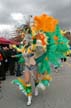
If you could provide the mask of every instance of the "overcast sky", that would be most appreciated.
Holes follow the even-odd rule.
[[[40,15],[40,14],[45,12],[49,15],[51,15],[58,19],[60,23],[60,26],[63,28],[71,28],[71,0],[0,0],[0,25],[3,24],[15,24],[16,20],[15,16],[16,17],[17,17],[18,20],[20,18],[21,21],[22,17],[26,16],[27,15]]]

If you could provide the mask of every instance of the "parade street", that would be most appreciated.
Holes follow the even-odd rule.
[[[11,81],[14,79],[16,79],[16,77],[7,75],[7,77],[6,81],[3,81],[2,86],[2,90],[0,92],[0,108],[71,108],[71,60],[69,57],[67,61],[68,62],[63,63],[63,67],[61,68],[59,72],[54,72],[54,71],[52,72],[53,80],[50,85],[45,91],[39,90],[39,96],[35,97],[33,92],[33,98],[32,102],[33,101],[31,106],[26,106],[26,103],[27,99],[23,94],[21,91],[19,91],[18,87],[14,86],[16,85],[11,84]]]

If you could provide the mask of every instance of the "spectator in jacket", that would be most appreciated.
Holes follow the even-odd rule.
[[[6,74],[4,68],[4,64],[5,56],[3,51],[0,47],[0,80],[5,80],[6,78]]]
[[[10,75],[15,75],[15,58],[11,57],[14,55],[16,55],[16,50],[12,48],[12,45],[10,43],[8,53],[8,57],[9,67]]]

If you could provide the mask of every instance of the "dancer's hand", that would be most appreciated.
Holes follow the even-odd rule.
[[[13,48],[16,48],[16,45],[12,45]]]

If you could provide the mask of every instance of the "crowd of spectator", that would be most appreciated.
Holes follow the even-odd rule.
[[[20,58],[21,57],[17,57],[13,56],[18,54],[18,52],[11,46],[13,45],[8,44],[10,45],[3,44],[5,45],[1,45],[0,43],[0,89],[1,87],[1,81],[7,80],[6,79],[6,75],[8,71],[10,75],[12,75],[21,76],[22,72],[21,74],[22,70],[22,67],[20,63],[18,62]]]

